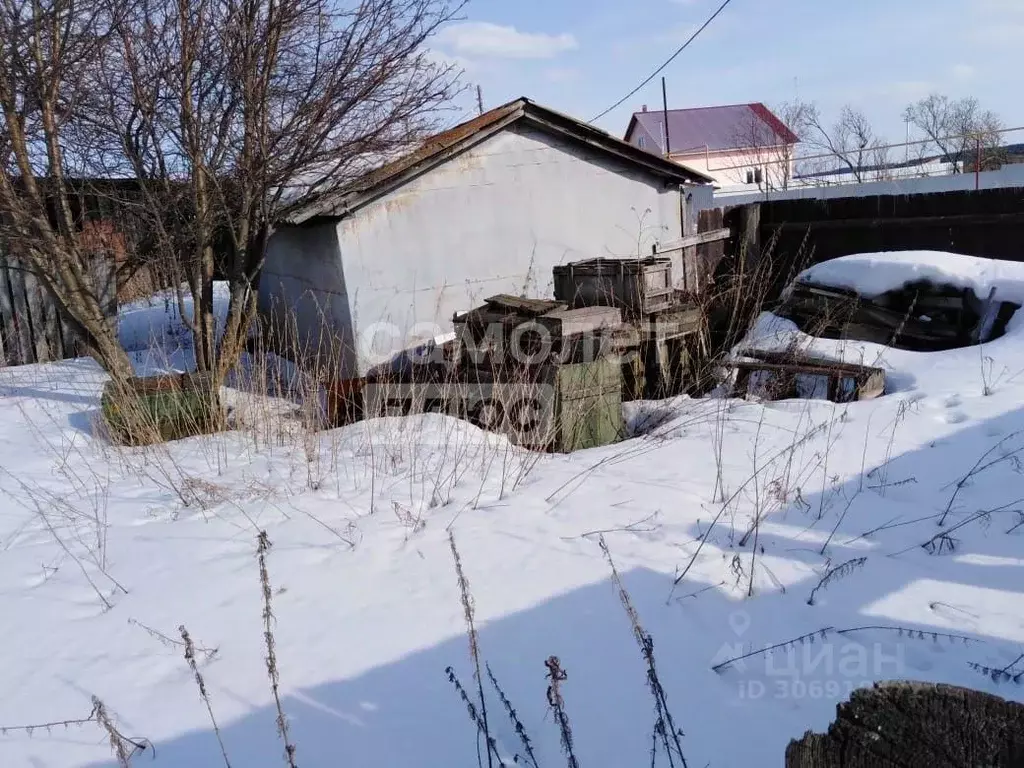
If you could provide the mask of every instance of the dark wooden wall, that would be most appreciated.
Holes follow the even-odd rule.
[[[81,356],[85,353],[54,300],[37,277],[17,255],[17,246],[3,240],[4,226],[0,220],[0,365],[25,365]],[[91,261],[90,275],[105,315],[114,322],[118,311],[117,290],[118,268],[130,243],[137,241],[142,236],[129,205],[135,190],[133,181],[81,181],[83,188],[68,196],[81,247],[89,247],[94,256]],[[56,209],[50,211],[51,225],[56,226]]]
[[[45,290],[36,276],[13,257],[0,255],[0,365],[20,365],[45,362],[81,356],[85,354],[50,294]],[[106,316],[112,319],[117,315],[117,295],[116,268],[112,259],[97,259],[93,267],[92,276]]]

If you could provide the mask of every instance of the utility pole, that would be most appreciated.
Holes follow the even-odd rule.
[[[477,83],[476,91],[478,111],[481,116],[484,112],[483,102],[482,95],[482,90],[481,86]]]
[[[980,131],[976,136],[976,151],[975,186],[977,192],[980,188],[980,173],[982,161],[982,137]]]
[[[661,79],[663,102],[663,117],[665,129],[665,155],[668,159],[670,156],[670,143],[668,117],[666,82],[664,75]]]

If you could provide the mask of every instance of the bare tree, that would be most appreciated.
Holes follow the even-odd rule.
[[[47,107],[32,119],[51,146],[45,167],[19,170],[23,180],[39,174],[60,184],[71,172],[99,178],[127,176],[137,181],[133,212],[143,221],[145,256],[173,269],[182,316],[191,318],[197,368],[222,379],[240,356],[255,312],[257,280],[272,231],[284,208],[338,191],[369,168],[437,128],[446,105],[458,90],[459,71],[431,56],[425,45],[433,33],[461,9],[462,0],[365,0],[349,5],[322,0],[57,0],[4,0],[12,18],[32,18],[46,5],[48,38],[37,46],[35,71],[23,76],[57,80],[52,99],[46,86],[37,87]],[[230,294],[225,330],[220,338],[215,327],[213,289],[217,275],[227,280]],[[22,106],[10,89],[0,93],[16,126]],[[15,51],[38,38],[17,29],[11,45]],[[70,50],[52,36],[68,30],[80,41]],[[120,363],[114,351],[101,356],[107,368]],[[58,249],[49,244],[41,259]],[[186,298],[191,298],[194,310],[186,312]]]
[[[961,172],[967,159],[977,150],[990,154],[1001,146],[1000,132],[1004,126],[1001,119],[992,111],[982,109],[976,98],[968,97],[955,100],[940,94],[932,94],[906,107],[904,116],[934,144],[935,148],[953,164],[954,173]]]
[[[33,272],[44,288],[52,295],[64,318],[88,352],[119,382],[132,375],[131,363],[119,344],[114,323],[106,315],[101,296],[104,289],[97,279],[96,263],[110,254],[96,254],[94,228],[87,227],[81,204],[87,182],[81,178],[87,164],[87,148],[76,143],[78,132],[74,111],[91,96],[82,75],[108,40],[112,22],[107,10],[90,1],[59,0],[29,3],[22,0],[4,0],[0,5],[0,248],[18,267]],[[108,184],[105,191],[112,194],[118,185]]]
[[[858,183],[870,180],[872,173],[877,173],[878,166],[884,164],[887,158],[884,143],[875,133],[869,121],[862,111],[848,105],[843,107],[836,121],[830,126],[826,126],[816,106],[812,105],[808,111],[806,135],[807,144],[833,157],[849,170]]]
[[[733,138],[737,147],[742,147],[751,152],[754,163],[761,172],[762,178],[760,183],[765,190],[788,189],[792,178],[798,143],[787,140],[772,126],[752,112],[749,118],[739,126]],[[802,141],[812,105],[798,100],[777,105],[772,112]]]

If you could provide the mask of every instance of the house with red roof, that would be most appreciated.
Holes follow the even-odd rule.
[[[784,188],[792,177],[794,149],[799,140],[796,134],[762,103],[666,110],[648,110],[646,106],[632,116],[624,140],[637,147],[670,159],[712,177],[719,186],[756,185],[763,188]]]

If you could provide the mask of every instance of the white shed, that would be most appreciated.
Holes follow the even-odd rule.
[[[259,309],[273,342],[309,362],[328,359],[338,378],[355,378],[399,351],[419,345],[451,330],[453,315],[500,293],[537,297],[552,296],[552,267],[566,262],[601,256],[630,257],[650,255],[652,243],[681,237],[685,187],[707,185],[709,177],[628,144],[582,122],[520,98],[427,140],[418,150],[371,173],[335,195],[290,211],[270,240],[259,289]]]

